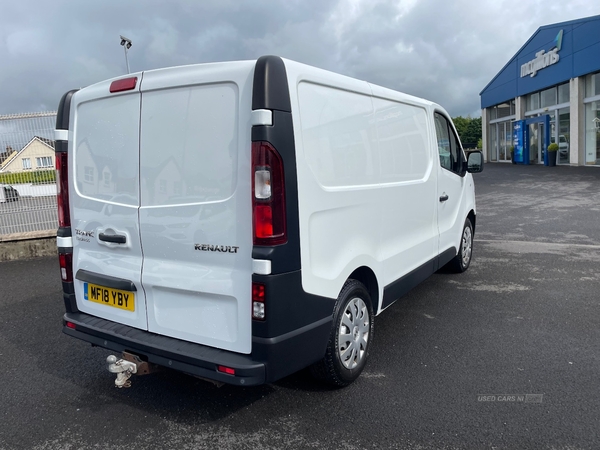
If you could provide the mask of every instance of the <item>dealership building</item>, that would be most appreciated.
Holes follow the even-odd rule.
[[[533,35],[481,92],[483,147],[486,160],[492,162],[510,162],[513,148],[516,161],[526,164],[544,164],[548,144],[558,143],[557,164],[600,166],[600,15],[540,27]]]

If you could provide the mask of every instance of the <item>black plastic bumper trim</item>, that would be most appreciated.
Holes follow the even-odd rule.
[[[286,334],[271,338],[267,338],[254,336],[253,339],[253,343],[265,345],[275,345],[294,338],[300,335],[307,333],[316,328],[318,328],[324,325],[328,325],[328,329],[332,320],[332,316],[328,316],[316,322],[295,330]]]
[[[128,280],[118,278],[94,273],[87,271],[83,269],[79,269],[76,274],[75,278],[81,281],[87,282],[120,290],[131,291],[138,291],[134,283]]]
[[[74,324],[75,329],[66,326],[62,327],[64,333],[95,345],[118,352],[127,351],[143,356],[150,362],[194,375],[230,384],[248,386],[261,384],[265,383],[265,364],[252,360],[251,356],[226,351],[156,334],[124,325],[112,322],[82,313],[71,314],[67,313],[62,320]],[[218,364],[235,369],[235,376],[216,371]]]

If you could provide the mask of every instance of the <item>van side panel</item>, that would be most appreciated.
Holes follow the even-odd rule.
[[[381,205],[376,199],[379,166],[372,100],[369,95],[326,86],[302,80],[297,87],[302,139],[302,152],[298,152],[299,181],[298,185],[299,197],[303,285],[306,291],[336,298],[343,282],[352,270],[363,265],[377,269],[379,264],[374,255],[374,249],[379,248],[380,242]]]
[[[301,126],[296,129],[300,226],[301,236],[302,281],[305,291],[333,298],[337,297],[345,281],[353,271],[362,266],[370,267],[378,281],[379,299],[383,298],[383,288],[426,263],[433,268],[437,247],[435,155],[431,146],[431,128],[428,102],[345,77],[286,61],[286,67],[290,76],[290,92],[295,123]],[[381,305],[373,305],[377,312]]]
[[[430,143],[431,122],[426,107],[413,105],[394,99],[393,94],[386,92],[388,98],[374,97],[380,164],[379,171],[381,186],[377,194],[377,200],[382,205],[381,242],[377,252],[377,259],[383,263],[383,270],[381,282],[386,287],[403,276],[423,265],[428,265],[437,255],[437,202],[435,196],[437,190],[434,149]]]

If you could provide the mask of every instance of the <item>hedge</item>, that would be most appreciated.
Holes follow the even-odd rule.
[[[39,170],[37,171],[32,171],[12,173],[0,173],[0,184],[16,184],[27,183],[40,184],[55,183],[56,179],[56,170]]]

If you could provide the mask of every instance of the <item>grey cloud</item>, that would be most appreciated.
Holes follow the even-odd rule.
[[[480,91],[539,26],[595,14],[597,9],[591,1],[531,0],[480,1],[474,0],[347,0],[265,1],[221,0],[217,2],[190,0],[161,1],[157,0],[106,0],[101,2],[24,0],[19,2],[0,1],[0,114],[54,109],[64,91],[121,75],[126,71],[123,50],[119,43],[120,33],[133,40],[128,60],[133,71],[204,62],[255,58],[264,54],[275,54],[433,100],[445,106],[452,115],[478,114]]]

